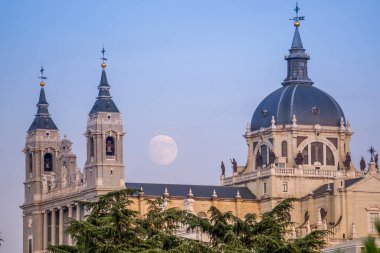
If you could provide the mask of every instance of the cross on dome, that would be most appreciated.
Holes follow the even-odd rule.
[[[305,20],[305,16],[298,16],[298,13],[300,9],[298,6],[298,2],[296,2],[296,8],[294,10],[296,14],[296,16],[288,20],[292,20],[294,21],[294,25],[295,27],[299,27],[300,26],[300,22],[298,21]]]
[[[45,80],[48,78],[44,76],[44,69],[42,65],[41,64],[41,68],[40,70],[41,76],[37,77],[40,79],[41,79],[40,86],[43,87],[44,87],[45,83],[44,80]]]
[[[106,50],[104,48],[104,44],[101,52],[102,53],[102,57],[100,58],[102,61],[101,67],[104,69],[105,69],[106,65],[105,61],[107,61],[107,58],[105,58],[105,54]]]

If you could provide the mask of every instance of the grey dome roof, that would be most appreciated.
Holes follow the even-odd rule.
[[[251,123],[251,131],[257,130],[271,126],[272,115],[274,117],[276,125],[287,125],[292,124],[292,118],[295,114],[297,121],[297,125],[314,125],[318,124],[322,126],[339,126],[342,116],[344,119],[344,114],[338,103],[329,95],[325,92],[308,84],[292,84],[280,88],[268,95],[259,105],[254,112]]]

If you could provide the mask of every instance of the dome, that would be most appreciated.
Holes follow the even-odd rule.
[[[342,116],[344,119],[344,114],[338,103],[327,93],[309,84],[291,84],[280,88],[268,95],[259,105],[254,112],[251,123],[251,131],[257,130],[271,126],[272,115],[274,117],[276,125],[287,125],[292,124],[292,118],[295,114],[297,121],[297,125],[314,125],[318,124],[322,126],[339,126]]]

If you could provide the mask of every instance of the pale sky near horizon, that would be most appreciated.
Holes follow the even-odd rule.
[[[229,159],[234,157],[241,164],[246,164],[247,150],[243,136],[246,123],[250,121],[256,106],[270,93],[280,87],[286,73],[285,57],[291,44],[294,28],[289,18],[294,16],[295,1],[285,0],[256,1],[250,0],[203,0],[181,1],[170,0],[90,1],[7,0],[2,2],[0,20],[2,66],[0,73],[2,96],[0,100],[1,131],[0,166],[0,235],[5,241],[0,252],[22,252],[22,212],[19,206],[23,203],[24,160],[23,149],[27,130],[34,119],[39,91],[39,67],[43,63],[47,80],[45,89],[50,112],[62,135],[67,134],[78,157],[78,166],[83,169],[85,154],[85,131],[87,116],[95,100],[101,72],[100,52],[104,42],[108,60],[107,74],[113,98],[123,116],[126,133],[124,145],[125,175],[128,182],[147,182],[195,184],[219,184],[220,161],[224,160],[227,166],[227,174],[231,173]],[[317,87],[329,93],[341,106],[354,132],[351,144],[352,158],[357,167],[362,154],[368,162],[367,150],[371,145],[380,150],[379,112],[380,84],[378,76],[380,72],[380,1],[374,0],[303,1],[299,1],[300,14],[307,16],[300,28],[303,45],[311,56],[309,63],[309,76]],[[171,136],[178,145],[178,158],[169,166],[158,166],[149,160],[148,147],[149,141],[158,134]]]

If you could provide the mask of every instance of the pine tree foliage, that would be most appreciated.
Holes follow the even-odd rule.
[[[374,237],[369,236],[365,241],[365,253],[380,253],[380,249],[376,246],[375,239]],[[376,226],[376,230],[378,234],[378,237],[380,237],[380,220],[378,220],[375,225]]]
[[[143,217],[137,212],[130,209],[131,202],[130,197],[137,192],[127,189],[106,194],[93,201],[82,201],[78,203],[89,213],[83,220],[68,219],[66,232],[70,235],[76,243],[75,247],[62,245],[49,247],[49,251],[53,253],[132,253],[136,252],[151,253],[191,253],[195,252],[208,253],[246,253],[251,252],[262,253],[266,252],[281,253],[316,253],[325,243],[326,231],[315,231],[301,239],[287,239],[288,228],[291,224],[289,214],[293,207],[293,199],[288,199],[281,202],[269,212],[263,214],[259,222],[255,214],[247,214],[243,220],[235,216],[230,212],[221,212],[218,208],[211,206],[208,212],[208,218],[199,217],[178,208],[162,209],[165,199],[147,200],[149,206],[147,214]],[[208,235],[210,242],[204,242],[181,237],[176,234],[180,228],[190,231],[200,231]]]
[[[319,252],[319,249],[325,245],[325,236],[330,232],[322,230],[313,232],[301,239],[288,239],[286,236],[288,231],[287,230],[292,224],[290,220],[290,212],[293,208],[293,203],[294,199],[286,199],[278,204],[270,211],[263,214],[262,218],[259,222],[254,214],[247,214],[243,220],[235,216],[230,212],[221,213],[216,207],[211,207],[209,211],[210,219],[208,220],[203,218],[195,217],[189,224],[189,230],[199,229],[205,233],[209,234],[211,242],[210,243],[215,252],[249,252],[264,253],[268,252],[279,253],[310,253]]]

